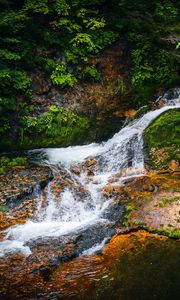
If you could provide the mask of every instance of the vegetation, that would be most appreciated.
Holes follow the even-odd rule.
[[[180,121],[180,109],[173,109],[175,110],[170,110],[162,115],[158,118],[146,129],[145,136],[148,143],[148,146],[150,149],[156,147],[156,148],[160,148],[173,145],[180,146],[180,127],[179,129]]]
[[[159,201],[158,205],[156,205],[160,208],[163,208],[167,205],[173,203],[171,202],[175,202],[180,201],[180,197],[178,196],[173,196],[175,197],[167,198],[161,198]]]
[[[147,102],[153,93],[162,87],[167,88],[178,82],[178,55],[179,43],[172,49],[165,48],[162,39],[167,34],[178,31],[179,2],[167,0],[150,1],[98,0],[38,0],[24,0],[18,1],[0,0],[0,42],[1,46],[0,51],[0,133],[5,138],[12,139],[14,134],[13,128],[16,127],[18,138],[24,133],[29,131],[34,125],[29,126],[30,120],[36,123],[36,128],[47,119],[47,114],[38,121],[29,116],[33,109],[31,102],[32,86],[29,74],[33,69],[42,70],[47,73],[53,85],[63,88],[72,88],[80,79],[84,78],[98,82],[102,80],[98,63],[92,64],[90,58],[95,57],[106,47],[119,39],[123,39],[129,42],[132,60],[132,72],[131,85],[134,101],[137,106]],[[123,96],[126,86],[120,75],[117,79],[117,91]]]
[[[170,229],[153,228],[147,226],[147,224],[140,221],[134,221],[134,225],[138,226],[143,229],[149,231],[147,232],[158,234],[167,236],[171,238],[179,239],[180,237],[180,229],[178,228],[171,228],[174,227],[170,224],[168,224],[168,227],[170,227]]]
[[[153,168],[160,169],[169,169],[168,164],[172,161],[176,161],[176,165],[180,163],[180,140],[179,135],[180,137],[179,131],[180,109],[173,109],[166,112],[154,121],[145,131],[145,138],[147,145],[152,157],[152,164]]]
[[[67,146],[76,142],[80,142],[83,136],[87,134],[87,130],[89,127],[89,122],[87,118],[83,116],[80,116],[70,111],[66,111],[63,106],[59,108],[53,104],[50,108],[50,111],[42,115],[42,117],[24,117],[22,121],[20,144],[21,148],[37,147],[41,144],[41,147],[45,147],[49,145],[51,146],[61,144],[59,145]]]
[[[7,167],[21,166],[26,165],[27,165],[27,158],[24,157],[20,157],[10,158],[6,156],[1,156],[0,159],[0,175],[2,175],[6,173],[7,169]]]

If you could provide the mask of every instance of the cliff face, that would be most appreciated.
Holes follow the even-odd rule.
[[[36,118],[36,125],[27,123],[22,124],[21,120],[22,106],[26,100],[23,96],[17,98],[17,109],[13,114],[13,127],[11,127],[9,135],[2,136],[1,146],[1,150],[13,150],[26,149],[55,146],[66,146],[92,142],[106,140],[119,130],[127,117],[132,117],[136,112],[135,108],[142,105],[141,100],[135,101],[132,89],[132,72],[133,68],[132,53],[132,44],[124,40],[119,41],[108,47],[98,56],[89,60],[89,66],[94,66],[101,76],[101,80],[97,81],[88,76],[80,80],[73,87],[61,88],[53,84],[49,74],[39,68],[31,70],[28,75],[31,79],[31,84],[32,94],[29,100],[29,107],[33,108],[24,114],[26,119]],[[62,134],[60,128],[63,124],[53,117],[54,126],[59,128],[56,133],[54,127],[50,128],[50,133],[45,129],[52,124],[44,124],[44,130],[40,123],[46,123],[48,120],[41,121],[44,116],[51,111],[52,106],[74,113],[78,116],[84,116],[86,125],[81,128],[80,132],[76,130],[70,136]],[[174,47],[174,41],[163,39],[164,47],[171,51]],[[155,99],[163,93],[163,88],[158,88],[151,99],[146,99],[146,104]],[[64,127],[69,129],[72,125],[65,124]],[[79,128],[78,123],[75,127]]]
[[[90,129],[89,139],[92,140],[107,138],[111,134],[118,130],[124,119],[124,115],[125,111],[132,107],[132,98],[130,84],[130,72],[131,66],[130,51],[130,47],[127,42],[121,41],[108,48],[97,58],[91,59],[90,64],[96,66],[101,74],[102,80],[98,83],[88,79],[82,80],[72,88],[64,89],[53,86],[50,80],[46,74],[40,71],[34,71],[30,74],[32,81],[33,94],[32,95],[32,103],[35,108],[35,115],[40,115],[49,110],[50,106],[55,105],[58,107],[64,106],[63,107],[68,110],[74,111],[78,114],[82,114],[86,116],[90,119],[92,130]],[[96,132],[94,132],[94,128],[96,128]]]
[[[119,41],[112,46],[105,49],[103,53],[96,58],[90,60],[90,65],[95,65],[101,75],[101,79],[98,83],[88,77],[79,81],[74,87],[62,89],[54,85],[47,73],[40,70],[32,70],[29,74],[32,81],[32,96],[28,106],[33,108],[28,113],[28,117],[36,119],[37,126],[32,124],[25,124],[25,131],[22,126],[19,122],[19,116],[18,109],[14,117],[14,125],[11,129],[11,137],[7,139],[6,137],[2,138],[1,149],[10,150],[25,149],[52,146],[67,146],[71,144],[85,143],[95,141],[105,140],[112,136],[122,125],[126,117],[134,115],[133,103],[130,84],[131,76],[130,69],[131,71],[130,45],[124,41]],[[88,126],[84,126],[78,136],[76,131],[71,137],[61,136],[60,129],[56,134],[52,127],[50,135],[51,139],[49,141],[49,133],[42,130],[41,120],[46,114],[50,112],[52,106],[58,109],[62,108],[86,119]],[[54,122],[58,129],[62,126],[55,117]],[[19,105],[25,100],[18,98]],[[66,128],[69,125],[65,124]],[[39,142],[37,139],[40,137]]]
[[[132,100],[130,89],[130,59],[129,46],[126,42],[120,41],[113,46],[107,49],[97,58],[91,59],[89,63],[96,65],[101,74],[102,78],[101,82],[96,83],[87,79],[80,82],[72,88],[63,89],[53,86],[46,74],[39,71],[34,71],[30,74],[32,81],[33,94],[32,95],[32,103],[37,104],[37,112],[39,111],[43,112],[48,110],[49,106],[53,104],[59,106],[63,105],[67,109],[76,111],[78,113],[83,113],[92,118],[103,111],[116,112],[122,108],[128,106],[128,102]],[[124,87],[123,91],[118,90],[118,78],[122,77]]]

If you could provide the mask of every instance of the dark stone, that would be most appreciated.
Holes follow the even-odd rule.
[[[30,166],[28,167],[13,167],[8,170],[7,174],[1,175],[0,190],[0,198],[1,200],[0,205],[5,204],[9,206],[9,207],[13,207],[17,205],[24,199],[28,196],[33,196],[33,194],[36,194],[47,185],[47,184],[53,177],[52,170],[48,167],[40,167]]]
[[[52,271],[50,270],[51,269],[45,266],[41,266],[40,268],[36,269],[34,269],[32,273],[36,274],[40,274],[43,278],[45,281],[49,281],[50,279],[50,278]]]

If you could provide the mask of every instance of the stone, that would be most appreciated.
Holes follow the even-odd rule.
[[[22,199],[30,195],[38,189],[44,188],[47,184],[53,177],[51,169],[47,167],[23,166],[21,167],[9,167],[7,173],[8,174],[0,175],[0,204],[2,205],[4,204],[10,206],[10,207],[15,205]]]
[[[155,188],[152,184],[144,184],[143,187],[144,192],[145,191],[152,192],[156,189]]]
[[[179,164],[177,160],[171,160],[168,164],[169,169],[173,171],[178,171],[179,169]]]
[[[80,168],[76,167],[75,167],[71,169],[71,173],[72,172],[77,175],[79,175],[81,172]]]
[[[97,160],[95,159],[88,159],[90,160],[86,160],[83,164],[83,166],[85,166],[89,168],[89,167],[94,166],[97,162]]]

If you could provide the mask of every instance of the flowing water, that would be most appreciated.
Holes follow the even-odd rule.
[[[98,222],[106,222],[105,213],[110,203],[114,199],[106,199],[103,197],[102,190],[108,183],[110,179],[113,185],[121,184],[130,177],[141,176],[145,174],[144,163],[144,152],[143,133],[145,128],[157,117],[164,112],[175,107],[180,107],[180,90],[176,89],[173,96],[169,99],[169,94],[164,95],[165,102],[163,107],[147,113],[137,120],[123,128],[105,143],[97,144],[94,143],[89,145],[64,148],[42,149],[29,151],[29,155],[39,159],[41,164],[48,165],[52,168],[54,175],[54,179],[45,190],[46,196],[44,201],[39,201],[35,218],[22,225],[17,225],[12,227],[7,230],[5,238],[0,244],[0,256],[10,252],[20,251],[25,255],[29,255],[31,251],[27,243],[39,238],[58,237],[76,232]],[[53,182],[59,174],[60,177],[63,172],[68,174],[71,184],[65,186],[58,196],[54,194],[52,187]],[[88,175],[89,168],[93,167],[93,177]],[[81,172],[73,172],[72,168],[80,168]],[[94,245],[92,249],[99,249],[99,245]],[[100,245],[104,246],[104,238]],[[80,192],[80,189],[84,189],[84,193]],[[84,252],[90,255],[91,251]]]

